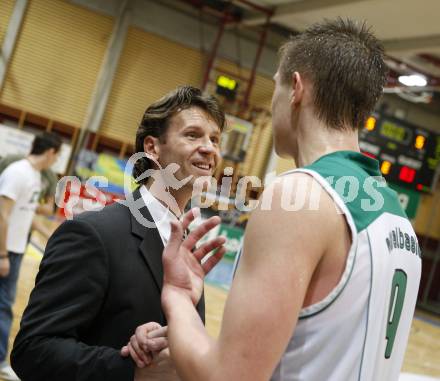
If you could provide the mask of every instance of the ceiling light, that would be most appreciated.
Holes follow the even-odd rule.
[[[427,79],[423,76],[419,74],[412,74],[414,75],[404,76],[399,76],[398,81],[399,79],[399,82],[407,86],[410,86],[423,87],[427,85]]]

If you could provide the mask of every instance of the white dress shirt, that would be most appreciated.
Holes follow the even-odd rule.
[[[155,223],[160,235],[165,247],[170,237],[171,231],[171,221],[178,221],[177,217],[164,205],[152,195],[145,185],[140,186],[140,192],[143,199]]]

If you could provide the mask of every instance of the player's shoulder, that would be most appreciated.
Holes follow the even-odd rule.
[[[337,220],[336,210],[331,198],[322,187],[318,181],[308,174],[299,172],[293,172],[278,177],[269,185],[265,189],[260,199],[259,205],[252,213],[247,224],[245,246],[250,247],[254,256],[259,257],[258,253],[261,252],[263,258],[265,253],[276,252],[280,255],[285,255],[291,259],[296,258],[296,254],[301,255],[305,253],[311,258],[320,258],[327,248],[331,239],[336,233],[334,229],[335,224],[332,220],[331,213]],[[294,246],[297,250],[292,252]]]
[[[334,211],[334,201],[320,181],[314,177],[311,173],[293,170],[283,173],[275,178],[265,189],[260,200],[260,208],[263,210],[271,210],[275,212],[280,212],[293,211],[305,214],[311,214],[307,212],[313,211],[317,214],[322,214],[330,211]]]
[[[264,191],[267,193],[272,192],[279,194],[284,192],[289,191],[299,186],[312,186],[317,181],[310,174],[299,171],[293,170],[282,173],[276,177],[266,186]]]

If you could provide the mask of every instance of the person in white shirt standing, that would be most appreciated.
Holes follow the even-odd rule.
[[[0,176],[0,378],[7,380],[19,380],[6,361],[9,337],[12,320],[12,306],[15,300],[17,283],[20,267],[27,243],[32,222],[39,200],[41,189],[41,171],[52,166],[56,160],[61,146],[61,139],[55,134],[45,132],[35,137],[29,156],[8,166]]]

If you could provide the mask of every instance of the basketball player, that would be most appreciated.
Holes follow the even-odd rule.
[[[294,158],[299,169],[287,172],[264,191],[260,204],[249,220],[237,271],[226,303],[221,331],[217,341],[209,337],[194,307],[202,291],[201,266],[190,252],[194,242],[181,241],[186,224],[173,223],[172,236],[164,252],[164,285],[162,293],[162,305],[167,318],[170,351],[182,380],[299,381],[349,381],[398,380],[416,301],[421,269],[420,251],[413,228],[400,207],[396,193],[387,186],[381,177],[377,161],[360,154],[357,129],[361,128],[381,95],[387,77],[382,46],[365,25],[339,19],[314,25],[282,46],[279,68],[274,77],[275,87],[272,103],[274,142],[278,154]]]

